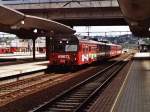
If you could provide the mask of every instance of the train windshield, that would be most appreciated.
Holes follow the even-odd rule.
[[[79,42],[77,38],[75,36],[71,36],[61,35],[55,38],[54,37],[54,41],[53,39],[52,42],[53,48],[51,49],[55,52],[60,52],[58,53],[63,52],[76,52],[78,50],[78,46]]]
[[[65,50],[65,46],[63,45],[57,44],[59,45],[55,44],[57,45],[54,45],[54,52],[64,52]]]
[[[68,52],[73,52],[77,51],[77,45],[66,45],[65,47],[65,51]]]
[[[77,45],[69,45],[59,44],[54,46],[54,51],[57,52],[76,52],[77,50]]]

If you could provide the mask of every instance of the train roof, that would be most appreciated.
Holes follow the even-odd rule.
[[[76,35],[58,35],[53,39],[57,39],[60,40],[58,39],[65,40],[63,39],[71,40],[82,43],[91,44],[96,44],[103,45],[116,46],[122,46],[120,45],[110,43],[106,43],[99,41],[98,41],[87,39],[80,38],[80,36]]]
[[[122,46],[117,44],[112,43],[108,43],[108,45],[115,46]]]
[[[79,42],[83,43],[94,44],[106,44],[104,43],[92,40],[84,39],[79,39]]]
[[[121,45],[110,43],[105,43],[97,41],[84,39],[79,39],[79,42],[90,44],[96,44],[103,45],[114,46],[121,47]]]

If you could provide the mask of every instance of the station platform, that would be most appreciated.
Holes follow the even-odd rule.
[[[4,79],[3,78],[15,76],[20,74],[33,72],[42,70],[47,69],[48,61],[42,61],[38,62],[34,62],[30,63],[19,64],[13,65],[1,66],[0,69],[0,79]]]
[[[150,112],[150,60],[133,60],[133,62],[125,80],[118,94],[110,112]],[[139,56],[142,54],[137,54],[134,56],[145,58],[144,56]]]
[[[141,53],[137,53],[134,55],[134,59],[150,59],[150,52],[139,52]]]
[[[23,52],[19,53],[15,53],[11,54],[12,53],[8,54],[0,54],[0,59],[29,59],[33,58],[33,54],[28,52],[23,53]],[[36,57],[38,58],[42,58],[46,57],[46,54],[44,53],[36,53]]]

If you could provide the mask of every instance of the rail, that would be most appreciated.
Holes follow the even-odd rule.
[[[24,95],[29,94],[36,91],[41,90],[38,88],[43,88],[51,85],[51,86],[60,82],[65,78],[68,79],[66,78],[72,77],[68,74],[70,73],[62,74],[59,75],[59,74],[56,75],[52,73],[51,75],[49,74],[42,74],[38,76],[36,76],[29,78],[16,81],[18,82],[7,83],[9,84],[4,84],[0,85],[0,106],[2,106],[6,104],[12,100],[12,101],[17,98],[19,97],[26,96]]]
[[[55,111],[64,111],[79,112],[83,111],[83,110],[95,95],[97,93],[102,90],[105,85],[109,83],[108,82],[126,65],[127,61],[120,61],[115,63],[101,71],[100,71],[91,77],[80,83],[76,85],[68,90],[67,90],[61,94],[52,99],[39,107],[31,111],[32,112],[38,112]]]

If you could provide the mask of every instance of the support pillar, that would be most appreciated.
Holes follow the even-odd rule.
[[[49,60],[50,48],[50,37],[48,35],[46,38],[46,60]]]
[[[35,48],[35,44],[36,38],[34,36],[32,40],[33,40],[33,60],[37,59],[36,58]]]
[[[73,29],[74,26],[73,25],[69,26]]]

